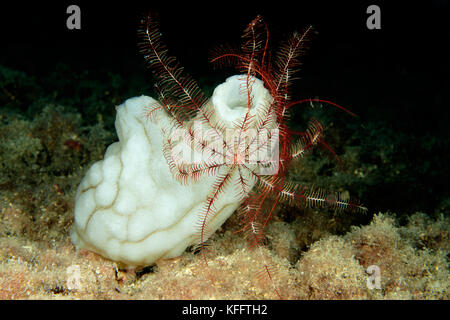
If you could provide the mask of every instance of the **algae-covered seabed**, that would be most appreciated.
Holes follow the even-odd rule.
[[[378,50],[371,56],[365,48],[352,47],[347,43],[331,43],[326,31],[305,59],[298,98],[327,94],[359,114],[356,119],[325,106],[303,107],[294,113],[291,121],[294,128],[303,130],[310,116],[318,118],[326,125],[326,141],[335,149],[345,166],[342,170],[325,152],[316,152],[291,167],[289,178],[297,182],[349,193],[358,197],[370,209],[367,214],[339,213],[280,205],[266,231],[267,241],[266,251],[276,270],[275,283],[284,299],[448,299],[449,207],[448,183],[450,154],[449,145],[448,114],[442,111],[450,102],[430,62],[424,68],[413,58],[389,51],[389,60],[382,48],[392,42],[372,38]],[[241,234],[233,232],[239,229],[239,219],[233,215],[213,237],[211,255],[207,269],[197,255],[189,251],[179,258],[159,262],[154,266],[127,272],[114,263],[88,251],[76,251],[69,238],[76,188],[89,166],[102,157],[107,146],[117,139],[113,124],[115,113],[114,106],[133,96],[142,94],[153,95],[152,83],[134,46],[118,52],[98,48],[88,56],[82,51],[57,55],[44,42],[31,59],[21,45],[9,40],[0,60],[0,299],[277,299],[270,282],[258,275],[261,269],[259,252],[249,249]],[[220,73],[205,73],[189,66],[207,93],[224,78]],[[372,265],[380,267],[380,289],[369,289],[367,268]],[[70,39],[61,44],[67,49],[72,41],[83,44],[83,38],[65,34]],[[448,62],[435,59],[436,70],[450,70]],[[78,272],[81,278],[78,286],[69,280]],[[181,60],[188,63],[192,54],[188,53]],[[333,55],[324,53],[324,49],[335,49]],[[177,28],[168,33],[175,39]],[[345,61],[345,78],[341,58]]]

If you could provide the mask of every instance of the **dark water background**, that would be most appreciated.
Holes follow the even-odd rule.
[[[221,43],[239,43],[242,28],[260,13],[270,27],[273,46],[286,34],[312,24],[317,32],[304,59],[300,77],[294,90],[296,99],[317,97],[335,101],[359,115],[358,119],[344,118],[343,124],[356,133],[348,143],[361,146],[360,161],[375,164],[382,169],[372,183],[362,186],[364,202],[375,211],[413,212],[418,209],[428,213],[449,212],[449,148],[450,66],[448,44],[450,40],[450,2],[445,0],[413,2],[401,1],[356,1],[343,4],[332,1],[273,1],[262,4],[256,1],[219,1],[204,3],[190,2],[161,4],[154,1],[138,2],[75,1],[2,3],[0,7],[0,32],[1,38],[0,65],[11,69],[25,72],[34,82],[21,92],[20,104],[2,101],[0,108],[8,108],[32,118],[47,100],[78,109],[87,125],[95,123],[97,112],[102,114],[108,127],[112,130],[115,111],[111,99],[117,104],[134,95],[152,94],[152,79],[137,48],[136,30],[140,16],[148,9],[158,13],[164,38],[171,52],[206,91],[211,91],[230,71],[214,71],[208,62],[208,51]],[[381,7],[381,30],[369,30],[366,26],[366,7],[375,3]],[[72,3],[81,7],[81,30],[67,30],[66,25],[66,9]],[[302,120],[301,112],[296,112],[292,118],[293,126]],[[380,154],[387,153],[388,164],[383,163]],[[398,176],[390,177],[391,170],[399,170]]]

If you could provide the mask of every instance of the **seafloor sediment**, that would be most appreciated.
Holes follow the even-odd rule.
[[[74,198],[77,185],[90,164],[102,158],[106,146],[114,140],[114,134],[105,129],[102,120],[93,125],[84,125],[78,112],[48,103],[33,120],[12,111],[0,114],[0,209],[0,299],[277,299],[272,282],[260,275],[262,266],[260,252],[249,248],[245,239],[235,231],[239,229],[239,219],[233,215],[212,238],[207,269],[199,256],[189,251],[176,259],[160,261],[155,265],[138,270],[122,270],[120,265],[87,251],[76,251],[69,238],[69,230],[72,223]],[[379,213],[369,208],[369,213],[363,216],[350,213],[296,208],[281,204],[266,231],[267,244],[265,250],[274,268],[275,284],[281,296],[286,299],[448,299],[448,284],[449,220],[441,206],[431,213]],[[339,140],[340,132],[337,128],[330,128],[334,140],[343,152],[342,158],[349,168],[342,173],[330,173],[330,158],[322,159],[313,154],[310,159],[292,167],[290,179],[302,181],[353,193],[357,189],[361,199],[369,198],[371,187],[378,184],[378,176],[385,174],[386,167],[396,168],[388,149],[379,152],[377,162],[361,160],[364,146],[346,145],[353,139]],[[369,266],[376,266],[380,271],[378,288],[368,285]],[[384,177],[387,182],[399,175],[403,167],[399,166],[390,178]]]

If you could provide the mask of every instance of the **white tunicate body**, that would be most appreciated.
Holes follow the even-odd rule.
[[[87,172],[77,190],[73,225],[71,231],[71,238],[76,247],[94,251],[112,260],[121,262],[131,267],[148,265],[159,259],[170,258],[181,255],[186,248],[199,242],[199,232],[198,225],[202,209],[210,194],[219,173],[207,175],[199,181],[183,184],[175,179],[163,154],[164,140],[162,128],[170,127],[170,117],[162,110],[155,112],[150,122],[144,117],[146,110],[159,105],[157,101],[147,96],[141,96],[129,99],[117,107],[116,126],[119,140],[108,147],[103,160],[96,162]],[[242,90],[235,91],[245,85],[241,76],[234,76],[216,88],[212,100],[217,112],[216,116],[228,124],[245,113],[245,98],[241,97]],[[217,198],[214,204],[215,210],[213,219],[208,222],[209,236],[236,210],[241,201],[231,187]],[[258,112],[260,105],[271,101],[270,95],[259,80],[253,84],[252,93],[258,102],[254,112]]]

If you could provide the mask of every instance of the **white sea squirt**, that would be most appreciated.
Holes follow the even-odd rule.
[[[158,101],[146,96],[130,98],[116,108],[117,114],[115,124],[119,140],[108,147],[103,160],[94,163],[82,180],[77,190],[74,214],[74,221],[71,231],[71,240],[78,249],[84,248],[95,252],[105,257],[132,267],[149,265],[160,259],[177,257],[183,253],[187,247],[199,243],[199,221],[204,204],[211,192],[213,184],[219,173],[215,172],[190,183],[179,183],[164,156],[165,136],[169,128],[173,127],[173,120],[162,108],[154,111],[149,122],[144,116],[149,107],[159,106]],[[248,109],[248,99],[244,75],[230,77],[215,89],[212,97],[204,108],[213,108],[213,116],[227,128],[231,128],[244,117]],[[238,197],[232,187],[228,187],[214,202],[214,215],[208,222],[208,238],[218,229],[238,207],[242,199]],[[273,100],[268,91],[260,80],[252,78],[251,96],[251,115],[262,113]],[[255,182],[250,179],[249,190]],[[274,119],[272,127],[277,127]]]

